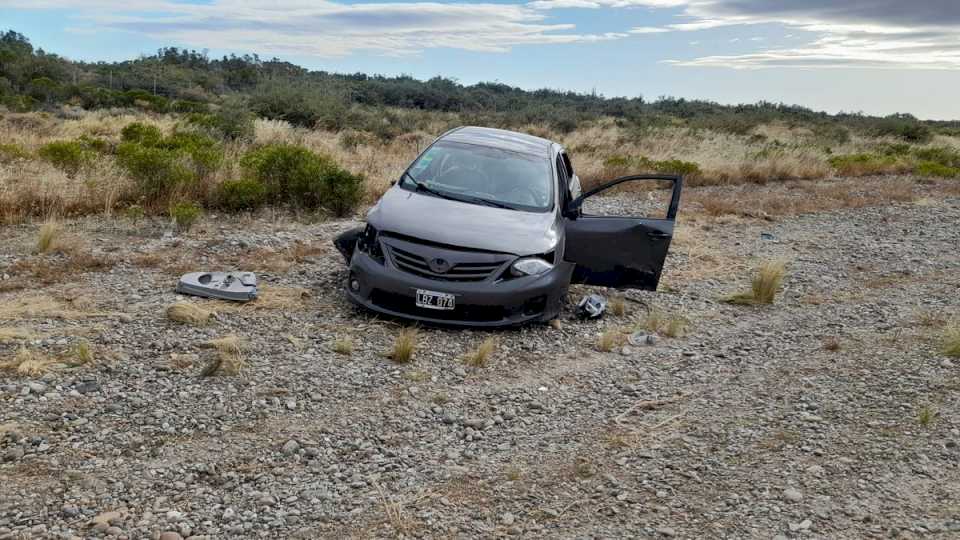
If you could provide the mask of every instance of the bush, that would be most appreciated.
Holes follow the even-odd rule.
[[[246,178],[237,180],[229,180],[224,182],[220,185],[217,197],[220,206],[229,210],[236,211],[242,210],[255,209],[261,206],[267,202],[267,189],[260,181],[254,178]]]
[[[904,169],[905,165],[895,157],[888,155],[883,155],[867,153],[854,154],[834,156],[828,159],[828,163],[835,169],[838,174],[846,176],[859,176],[897,172]]]
[[[147,147],[131,142],[120,143],[117,151],[118,161],[126,169],[137,184],[140,194],[150,199],[165,199],[176,187],[194,181],[194,174],[183,164],[174,151],[161,148]]]
[[[885,118],[878,123],[876,130],[876,134],[880,136],[889,136],[896,137],[909,142],[922,143],[928,142],[932,139],[933,133],[929,127],[910,117],[901,115],[897,115]]]
[[[267,201],[275,203],[286,203],[296,206],[311,208],[324,207],[338,215],[343,215],[351,211],[358,203],[362,194],[363,178],[342,169],[328,157],[316,154],[300,146],[285,144],[271,144],[250,151],[240,161],[250,178],[257,180],[265,187]]]
[[[956,168],[960,166],[960,152],[950,148],[940,147],[934,147],[930,148],[918,148],[913,151],[914,155],[920,160],[936,163],[948,167]]]
[[[196,176],[200,178],[207,178],[221,165],[223,157],[223,151],[219,144],[211,138],[199,133],[178,131],[159,142],[157,146],[188,157]]]
[[[21,146],[17,144],[0,144],[0,163],[9,163],[15,161],[29,158],[29,153]]]
[[[41,147],[38,153],[41,157],[71,176],[75,175],[86,165],[92,160],[91,152],[84,147],[80,142],[74,141],[55,141],[47,144]]]
[[[172,111],[180,113],[204,113],[208,111],[208,107],[206,104],[194,101],[186,100],[175,100],[170,107]]]
[[[219,137],[226,140],[243,140],[248,141],[253,139],[255,134],[255,116],[239,102],[228,102],[215,112],[207,114],[189,114],[187,121],[191,124],[214,133]]]
[[[146,146],[157,146],[163,138],[162,132],[155,126],[138,122],[134,122],[124,127],[121,132],[122,141],[136,143]]]
[[[99,153],[108,153],[112,152],[112,147],[111,143],[104,139],[84,134],[76,140],[86,149]]]
[[[188,203],[181,203],[171,206],[169,212],[171,218],[174,222],[178,230],[183,231],[188,231],[193,225],[202,215],[202,211],[196,204],[187,202]]]
[[[923,161],[918,164],[915,169],[915,174],[923,176],[933,176],[947,178],[954,178],[960,176],[960,168],[952,167],[932,161]]]

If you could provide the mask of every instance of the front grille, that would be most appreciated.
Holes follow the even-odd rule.
[[[405,272],[425,278],[442,281],[475,282],[483,281],[500,271],[505,264],[510,260],[509,256],[484,252],[458,251],[413,243],[394,239],[384,242],[396,267]],[[441,258],[449,262],[450,268],[444,272],[435,272],[430,267],[429,261],[434,258]]]
[[[456,321],[494,322],[504,320],[506,312],[503,306],[458,305],[452,310],[436,310],[415,306],[415,297],[376,289],[375,289],[371,292],[370,301],[375,305],[393,312],[437,320]]]

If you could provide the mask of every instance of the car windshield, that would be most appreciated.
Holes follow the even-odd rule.
[[[546,211],[552,208],[553,192],[552,172],[548,158],[485,146],[447,141],[439,141],[422,154],[411,166],[401,181],[401,187],[417,191],[419,183],[422,190],[436,195],[478,204],[486,204],[519,210]]]

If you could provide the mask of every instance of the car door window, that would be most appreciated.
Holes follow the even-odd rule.
[[[669,208],[673,186],[672,182],[659,180],[640,180],[612,188],[585,199],[581,211],[583,216],[598,216],[648,218],[661,218],[665,217]]]

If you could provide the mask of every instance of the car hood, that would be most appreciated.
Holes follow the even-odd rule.
[[[546,253],[555,249],[558,237],[557,225],[553,212],[538,213],[492,207],[450,200],[410,191],[394,186],[386,192],[380,200],[368,213],[367,222],[382,232],[392,232],[419,239],[460,247],[523,255]]]

